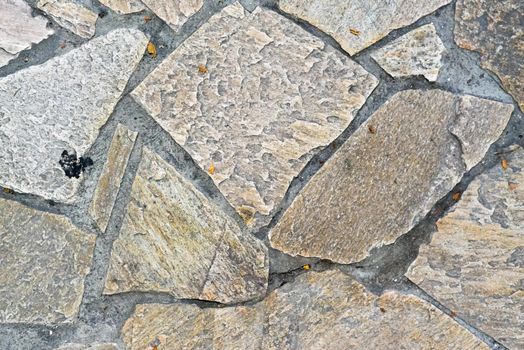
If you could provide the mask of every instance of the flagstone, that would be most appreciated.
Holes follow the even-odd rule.
[[[38,0],[37,7],[48,14],[62,27],[84,38],[91,38],[95,34],[96,26],[96,22],[98,18],[98,14],[76,2],[71,0]]]

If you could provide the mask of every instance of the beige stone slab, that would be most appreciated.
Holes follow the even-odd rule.
[[[90,39],[95,34],[96,26],[96,22],[98,18],[98,14],[94,12],[74,1],[68,0],[38,0],[37,7],[48,14],[62,27],[84,38]]]
[[[434,234],[430,244],[421,247],[419,255],[405,275],[468,322],[494,337],[510,349],[524,349],[524,321],[522,317],[524,308],[524,152],[520,146],[516,151],[503,155],[508,162],[508,170],[503,170],[501,166],[497,166],[480,175],[470,184],[457,205],[443,218],[437,223],[438,231]]]
[[[118,124],[113,136],[112,142],[108,151],[107,158],[103,168],[89,208],[89,213],[95,220],[102,231],[105,231],[119,190],[122,179],[126,170],[129,158],[134,146],[138,133],[130,130],[122,124]]]
[[[138,305],[133,315],[127,321],[122,331],[123,340],[127,348],[131,350],[159,348],[175,349],[334,349],[488,349],[488,347],[446,315],[431,305],[413,296],[390,292],[378,297],[366,291],[360,284],[338,271],[328,271],[321,273],[314,272],[301,275],[295,280],[270,293],[264,301],[248,306],[202,309],[195,305],[187,304],[162,305],[158,304]]]
[[[507,0],[503,1],[493,0],[458,0],[456,6],[454,36],[458,45],[466,49],[480,52],[482,67],[496,74],[500,79],[504,88],[514,97],[524,111],[524,27],[523,23],[524,11],[524,2],[520,0]]]
[[[234,3],[214,16],[181,45],[131,93],[134,98],[193,158],[208,173],[227,199],[251,227],[258,228],[270,221],[270,214],[283,198],[290,184],[317,149],[330,143],[346,128],[377,84],[377,80],[360,66],[302,29],[294,23],[272,11],[258,8],[251,15],[238,3]]]
[[[343,0],[279,0],[279,7],[286,12],[308,22],[334,38],[344,50],[353,55],[383,38],[392,31],[406,26],[415,22],[420,18],[433,12],[439,8],[451,2],[451,0],[406,0],[402,1],[386,0],[355,0],[351,1]]]
[[[129,14],[142,11],[146,8],[144,4],[139,0],[99,0],[102,4],[121,14]]]
[[[482,159],[489,147],[502,133],[514,108],[510,105],[471,96],[456,95],[440,90],[406,90],[395,94],[368,119],[307,183],[269,234],[270,243],[273,247],[291,255],[319,257],[342,263],[352,263],[366,258],[372,248],[392,243],[422,219],[438,200],[447,194],[467,171]]]
[[[77,228],[65,217],[35,210],[13,201],[0,199],[0,323],[23,323],[52,324],[73,321],[77,315],[84,291],[84,280],[89,271],[96,237]]]
[[[428,24],[417,28],[398,38],[389,44],[373,52],[371,56],[387,73],[394,77],[401,77],[419,75],[423,75],[428,81],[436,81],[440,70],[442,66],[442,56],[445,51],[444,45],[437,34],[433,24]]]
[[[175,168],[145,147],[141,162],[132,187],[131,199],[128,205],[120,235],[113,245],[109,270],[107,275],[104,294],[112,294],[133,291],[149,291],[170,293],[178,298],[211,300],[226,303],[238,302],[261,297],[266,292],[268,273],[267,249],[259,240],[248,234],[241,231],[238,225],[219,208],[178,173]]]
[[[146,6],[169,25],[174,31],[178,31],[183,24],[203,6],[204,0],[141,0]]]
[[[48,20],[41,16],[32,17],[32,8],[23,0],[2,0],[0,3],[0,67],[7,64],[10,60],[16,58],[18,53],[29,48],[34,44],[38,43],[45,39],[54,33],[53,29],[47,28]]]
[[[120,98],[129,78],[142,58],[148,41],[142,32],[132,29],[117,29],[94,39],[62,55],[50,59],[44,63],[26,68],[0,79],[0,186],[7,187],[21,193],[29,193],[60,202],[73,202],[76,198],[76,192],[82,176],[68,178],[59,163],[63,151],[82,157],[91,146],[99,134],[99,130],[106,122]]]

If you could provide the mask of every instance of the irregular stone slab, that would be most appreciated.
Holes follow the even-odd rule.
[[[96,26],[96,22],[98,18],[98,14],[75,2],[70,0],[39,0],[37,7],[48,14],[62,27],[84,38],[91,38],[95,34]]]
[[[438,232],[434,234],[430,244],[421,247],[419,255],[405,275],[468,322],[494,337],[510,349],[524,349],[524,319],[522,318],[524,306],[524,151],[521,147],[515,152],[507,155],[509,166],[505,172],[499,165],[479,176],[471,183],[459,202],[451,212],[437,223]]]
[[[32,44],[38,43],[45,39],[54,33],[53,29],[47,28],[48,20],[41,16],[33,17],[31,7],[23,0],[4,0],[0,2],[0,67],[5,65],[12,59],[16,58],[19,52],[30,48]]]
[[[113,343],[104,343],[87,345],[81,344],[72,343],[70,344],[66,344],[60,347],[55,349],[56,350],[118,350],[117,344]]]
[[[72,202],[80,179],[66,177],[59,163],[63,150],[82,156],[95,140],[101,127],[105,124],[120,97],[128,79],[142,57],[148,41],[144,34],[136,30],[118,29],[102,37],[95,38],[82,46],[37,66],[32,66],[0,79],[0,185],[24,193],[32,193],[52,200],[68,202]]]
[[[268,236],[273,247],[291,255],[312,256],[343,263],[351,263],[364,259],[372,248],[392,243],[400,236],[410,230],[432,207],[438,200],[448,193],[464,174],[482,159],[491,143],[497,139],[505,128],[513,109],[510,105],[469,96],[458,96],[439,90],[406,90],[396,94],[373,114],[324,165],[311,179],[297,196]]]
[[[118,193],[123,176],[127,167],[128,161],[134,146],[138,133],[130,130],[122,124],[118,124],[113,136],[106,160],[94,194],[93,199],[89,208],[89,212],[95,220],[102,231],[105,231]]]
[[[420,27],[398,38],[388,45],[372,53],[371,56],[387,73],[394,77],[400,77],[418,75],[423,75],[428,81],[436,81],[442,64],[441,60],[446,48],[437,34],[433,24],[429,24]]]
[[[279,6],[282,10],[308,22],[333,37],[345,51],[352,55],[362,50],[383,38],[392,31],[413,23],[424,16],[451,2],[451,0],[415,0],[395,1],[373,0],[356,0],[352,1],[340,0],[279,0]]]
[[[389,292],[377,298],[349,277],[335,270],[321,273],[309,273],[301,275],[294,281],[274,291],[263,301],[251,306],[200,309],[197,305],[185,304],[164,305],[158,304],[138,305],[132,317],[128,319],[122,331],[124,343],[129,350],[160,348],[173,349],[386,349],[486,349],[489,348],[439,310],[424,301],[412,296]]]
[[[146,8],[144,4],[139,0],[99,0],[102,4],[110,8],[114,11],[121,14],[128,14],[142,11]]]
[[[262,296],[267,288],[268,268],[267,249],[259,240],[248,234],[243,234],[237,224],[165,161],[144,147],[141,163],[132,187],[131,199],[128,206],[119,238],[113,244],[110,265],[106,280],[104,294],[111,294],[136,291],[168,292],[179,298],[209,300],[227,303],[244,301]]]
[[[516,100],[524,111],[524,44],[524,28],[523,24],[524,12],[524,2],[520,0],[507,0],[503,1],[491,0],[458,0],[456,6],[454,35],[456,43],[461,47],[479,52],[481,56],[481,66],[495,73],[500,79],[504,87]]]
[[[269,222],[270,217],[259,217],[269,214],[282,199],[292,179],[296,176],[318,148],[330,143],[346,128],[377,84],[377,80],[357,64],[331,48],[287,19],[271,11],[258,8],[250,15],[236,2],[213,17],[180,46],[147,78],[131,94],[175,140],[186,149],[201,168],[207,171],[221,191],[249,225],[259,227]]]
[[[141,0],[145,5],[159,17],[167,23],[173,30],[178,31],[183,24],[202,7],[204,0]]]
[[[89,271],[96,237],[77,228],[65,217],[35,210],[15,202],[0,199],[0,250],[1,254],[0,275],[0,323],[30,323],[47,324],[73,321],[77,314],[83,294],[85,277]]]

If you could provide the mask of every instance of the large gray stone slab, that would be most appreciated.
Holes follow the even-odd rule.
[[[102,4],[121,14],[128,14],[142,11],[146,8],[144,4],[139,0],[99,0]]]
[[[202,309],[195,305],[187,304],[163,305],[158,304],[138,305],[133,315],[127,321],[122,331],[123,340],[128,350],[151,349],[156,346],[160,349],[306,349],[443,349],[490,349],[449,317],[428,303],[415,297],[394,292],[388,292],[378,297],[366,291],[363,286],[338,271],[327,271],[322,273],[308,273],[297,277],[295,281],[287,284],[272,292],[261,302],[248,306]]]
[[[23,0],[4,0],[0,2],[0,67],[5,65],[11,60],[17,57],[18,53],[29,48],[34,44],[38,43],[54,33],[53,29],[47,28],[48,20],[41,16],[32,17],[32,8]]]
[[[167,23],[173,30],[178,31],[183,24],[203,6],[204,0],[141,0],[145,5],[159,17]]]
[[[524,304],[524,151],[520,146],[516,151],[504,155],[508,165],[506,171],[499,165],[479,176],[470,184],[457,205],[443,218],[437,222],[438,231],[433,235],[431,243],[421,247],[419,255],[405,275],[469,323],[497,339],[510,349],[524,349],[524,320],[523,316]]]
[[[106,280],[104,294],[112,294],[135,291],[167,292],[178,298],[211,300],[226,303],[238,302],[261,297],[265,294],[268,276],[268,264],[267,249],[262,242],[250,235],[241,231],[238,225],[219,208],[178,173],[175,168],[154,153],[144,148],[141,162],[132,187],[131,198],[128,205],[120,235],[113,245],[109,269]]]
[[[454,39],[460,47],[479,52],[481,56],[481,66],[496,74],[500,79],[504,88],[517,100],[521,109],[524,109],[524,27],[523,23],[524,13],[524,2],[520,0],[507,0],[503,1],[493,0],[459,0],[456,5]]]
[[[428,81],[436,81],[442,64],[442,56],[445,51],[445,47],[438,35],[433,24],[428,24],[417,28],[398,38],[389,44],[373,52],[371,56],[387,73],[394,77],[401,77],[419,75],[423,75]]]
[[[96,28],[96,22],[98,18],[98,14],[94,12],[82,5],[72,0],[38,0],[37,7],[48,14],[62,27],[84,38],[91,38],[95,34]]]
[[[134,146],[138,133],[130,130],[122,124],[118,124],[113,136],[111,144],[107,154],[107,158],[103,168],[88,211],[95,220],[102,231],[106,230],[120,187],[121,182],[127,167],[128,161]]]
[[[0,79],[0,185],[19,192],[35,194],[51,200],[70,202],[74,200],[77,187],[81,179],[67,177],[59,164],[63,150],[82,156],[94,142],[101,128],[110,116],[124,89],[130,76],[142,57],[148,41],[144,34],[136,30],[126,29],[118,29],[85,44],[62,55],[51,59],[41,65],[30,67]]]
[[[285,18],[272,11],[258,8],[250,15],[236,2],[214,16],[180,46],[131,93],[134,98],[193,158],[202,169],[206,170],[226,198],[250,226],[257,228],[269,222],[269,215],[281,201],[290,183],[317,150],[333,141],[348,125],[377,84],[377,80],[360,66]]]
[[[481,160],[490,146],[502,133],[514,108],[510,105],[471,96],[461,96],[438,90],[407,90],[395,94],[368,119],[310,180],[298,195],[269,234],[270,243],[273,247],[291,255],[319,257],[342,263],[350,263],[362,260],[369,255],[371,249],[392,243],[409,230],[426,215],[436,202],[450,191],[466,172]]]
[[[85,277],[89,271],[96,237],[77,228],[65,217],[32,209],[16,202],[0,199],[0,323],[27,323],[48,324],[72,322],[77,315],[83,294]]]
[[[345,51],[352,55],[364,49],[383,38],[392,31],[406,26],[413,23],[424,16],[451,2],[451,0],[407,0],[401,1],[385,0],[279,0],[279,7],[284,11],[310,23],[331,36],[338,42]]]

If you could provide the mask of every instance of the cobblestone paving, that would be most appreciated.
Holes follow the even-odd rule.
[[[0,0],[0,323],[0,350],[35,349],[159,350],[176,349],[524,349],[524,90],[524,3],[520,0],[379,0]]]

